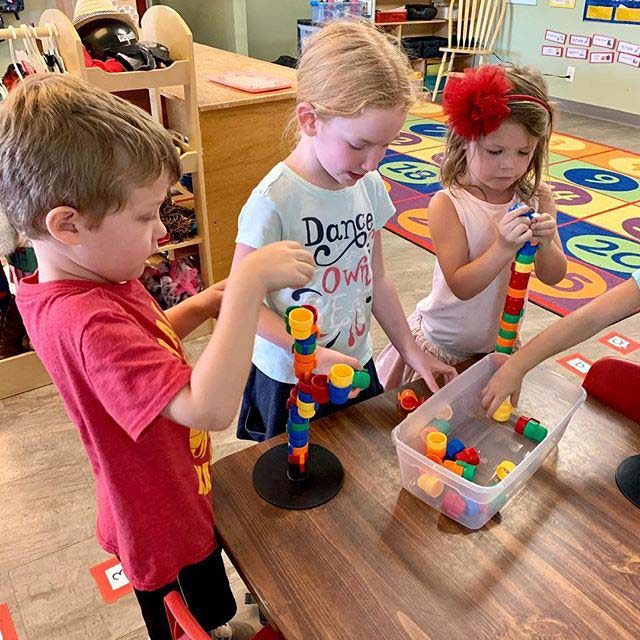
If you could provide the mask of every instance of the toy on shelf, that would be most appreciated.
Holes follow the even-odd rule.
[[[329,376],[312,373],[317,365],[317,338],[319,334],[317,310],[312,305],[293,306],[287,307],[284,315],[286,330],[294,340],[292,347],[294,372],[298,381],[291,391],[287,401],[288,417],[286,428],[287,443],[270,449],[259,458],[254,468],[253,483],[259,495],[272,504],[285,508],[298,509],[312,508],[326,502],[336,495],[342,485],[344,474],[341,463],[333,453],[318,445],[309,443],[310,421],[316,414],[320,405],[330,403],[341,405],[346,403],[353,389],[366,389],[370,383],[370,375],[365,371],[356,371],[348,365],[338,364],[331,367]]]
[[[532,243],[527,241],[517,252],[511,267],[511,275],[507,294],[500,322],[496,344],[496,352],[511,354],[518,335],[519,326],[523,313],[530,277],[538,247],[536,243]],[[530,210],[523,215],[532,220],[539,215]],[[521,202],[510,206],[509,211],[512,211],[522,206]]]

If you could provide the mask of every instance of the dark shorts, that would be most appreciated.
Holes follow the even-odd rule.
[[[173,590],[181,593],[190,611],[203,629],[210,631],[230,621],[236,615],[237,607],[226,573],[221,554],[221,550],[219,546],[213,553],[199,563],[185,567],[179,572],[177,580],[155,591],[146,591],[134,590],[151,640],[172,640],[164,606],[164,597]]]
[[[267,376],[253,365],[248,380],[243,396],[237,430],[237,437],[241,439],[260,441],[265,440],[285,432],[288,417],[287,402],[290,392],[294,385],[276,381]],[[378,379],[373,360],[369,360],[363,368],[369,372],[371,379],[369,388],[362,390],[356,398],[342,405],[326,404],[320,406],[312,421],[329,415],[344,408],[381,394],[384,390]]]

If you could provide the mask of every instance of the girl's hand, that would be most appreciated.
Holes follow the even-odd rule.
[[[226,283],[226,279],[210,286],[199,294],[201,297],[201,302],[205,313],[208,318],[218,319],[218,318],[223,297],[224,287]]]
[[[518,370],[511,360],[507,360],[497,371],[483,390],[481,404],[482,408],[486,410],[487,416],[492,416],[504,400],[509,398],[512,406],[516,408],[519,398],[524,374]]]
[[[412,353],[407,362],[424,380],[431,391],[435,393],[440,388],[437,383],[435,378],[440,375],[443,375],[445,385],[458,375],[456,370],[452,367],[443,363],[439,360],[430,354],[422,351],[416,347],[415,351]]]
[[[557,232],[557,224],[555,219],[548,213],[540,213],[532,222],[530,228],[532,232],[532,241],[537,242],[542,247],[548,247],[552,242],[556,232]]]
[[[529,209],[526,204],[516,209],[505,214],[498,224],[498,242],[503,248],[515,253],[526,241],[530,241],[533,235],[530,228],[531,222],[528,218],[523,215]]]
[[[322,374],[329,375],[331,367],[336,364],[345,364],[352,367],[355,370],[361,370],[362,367],[357,359],[343,354],[337,351],[324,347],[318,346],[316,349],[317,361],[316,372]],[[353,389],[349,395],[349,399],[355,398],[360,393],[361,389]]]

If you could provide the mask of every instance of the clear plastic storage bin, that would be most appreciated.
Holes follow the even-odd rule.
[[[312,15],[312,21],[317,24],[323,24],[332,20],[348,18],[357,18],[362,17],[365,6],[365,1],[347,2],[336,1],[334,2],[319,2],[319,0],[311,0],[310,4]]]
[[[392,438],[397,450],[403,486],[423,501],[470,529],[480,528],[495,515],[537,470],[561,438],[572,416],[587,397],[584,389],[555,373],[538,366],[525,377],[518,406],[508,422],[499,423],[487,417],[480,406],[481,393],[505,355],[490,354],[464,372],[422,404],[393,430]],[[423,429],[449,405],[453,412],[449,421],[451,429],[448,439],[458,438],[467,447],[475,447],[481,459],[472,483],[426,457],[426,448]],[[536,419],[549,430],[546,438],[539,444],[514,431],[515,422],[521,414]],[[500,482],[495,474],[496,465],[507,459],[516,464],[515,469]]]

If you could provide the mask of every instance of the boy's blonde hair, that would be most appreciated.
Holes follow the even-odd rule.
[[[539,139],[527,171],[515,184],[515,193],[524,202],[531,205],[531,199],[538,190],[548,158],[548,145],[553,126],[553,113],[537,103],[528,101],[510,101],[509,106],[511,113],[506,121],[519,124],[532,136]],[[444,155],[440,169],[441,175],[440,182],[447,187],[456,186],[465,187],[462,177],[467,173],[467,141],[450,129],[448,133]],[[537,70],[531,67],[521,67],[504,65],[505,73],[513,88],[509,93],[533,96],[542,100],[551,106],[545,81]]]
[[[297,101],[312,103],[319,118],[359,116],[366,107],[389,108],[409,108],[415,100],[410,79],[412,69],[406,56],[396,39],[382,32],[365,20],[339,20],[331,22],[308,40],[299,62]]]
[[[126,101],[70,76],[53,74],[30,77],[21,82],[0,106],[0,205],[14,227],[28,238],[46,236],[45,216],[51,210],[62,205],[74,208],[87,218],[91,227],[99,227],[104,217],[124,208],[133,190],[166,175],[168,180],[177,181],[181,174],[179,157],[168,133],[144,112]]]

